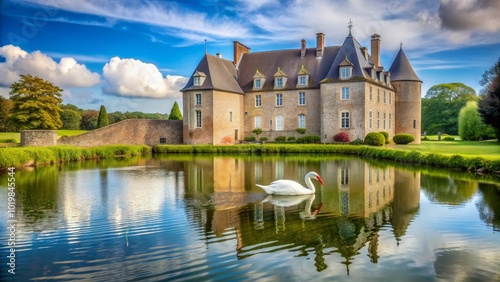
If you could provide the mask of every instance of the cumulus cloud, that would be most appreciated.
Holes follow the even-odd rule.
[[[500,1],[496,0],[442,0],[439,7],[439,15],[442,21],[443,27],[453,30],[482,30],[491,32],[500,31]]]
[[[134,97],[163,98],[172,98],[177,99],[181,97],[179,90],[186,84],[188,79],[186,77],[170,75],[164,77],[155,65],[147,63],[134,59],[122,59],[118,57],[113,57],[103,68],[103,74],[106,84],[103,89],[106,94]]]
[[[61,58],[59,62],[54,61],[53,59],[40,51],[36,51],[29,53],[16,46],[10,45],[6,45],[0,48],[0,56],[5,57],[5,62],[0,63],[0,85],[9,86],[18,80],[20,74],[29,74],[38,76],[51,82],[60,87],[89,87],[94,86],[101,82],[99,74],[89,71],[85,65],[80,64],[73,58],[67,57]]]

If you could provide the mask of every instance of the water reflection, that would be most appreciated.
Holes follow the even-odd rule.
[[[153,280],[174,279],[255,280],[288,280],[293,273],[293,279],[379,280],[411,278],[419,280],[449,279],[458,275],[467,279],[493,280],[500,271],[500,243],[497,232],[500,226],[500,189],[497,183],[483,183],[467,178],[408,169],[399,169],[384,163],[370,163],[360,159],[326,156],[248,156],[244,157],[202,156],[164,156],[148,159],[144,158],[73,164],[59,167],[44,167],[29,171],[18,171],[17,217],[19,224],[19,251],[24,260],[33,262],[35,269],[30,271],[30,265],[20,265],[20,278],[105,280],[111,277],[115,280],[149,278]],[[317,171],[326,183],[312,195],[294,196],[266,196],[256,184],[284,178],[302,182],[307,171]],[[6,178],[3,174],[0,178],[0,199],[6,203]],[[6,214],[0,214],[1,236],[5,235]]]

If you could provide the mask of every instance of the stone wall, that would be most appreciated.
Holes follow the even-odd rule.
[[[77,146],[93,146],[118,144],[147,145],[151,146],[161,144],[160,140],[167,144],[182,144],[182,121],[172,120],[160,120],[138,119],[129,119],[76,136],[66,137],[60,138],[57,142],[58,146],[62,144]]]
[[[20,134],[20,146],[53,146],[57,144],[57,132],[54,130],[22,130]]]

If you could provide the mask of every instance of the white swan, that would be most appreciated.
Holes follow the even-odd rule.
[[[305,175],[305,181],[307,188],[296,182],[291,180],[278,180],[271,182],[268,186],[257,184],[256,185],[262,188],[267,194],[278,195],[298,195],[315,194],[315,187],[310,179],[315,179],[319,181],[323,186],[324,183],[320,175],[315,172],[310,172]]]

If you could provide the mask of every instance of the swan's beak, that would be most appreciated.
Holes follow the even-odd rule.
[[[317,178],[317,179],[321,184],[322,185],[324,186],[325,185],[322,179],[318,174],[316,178]]]

